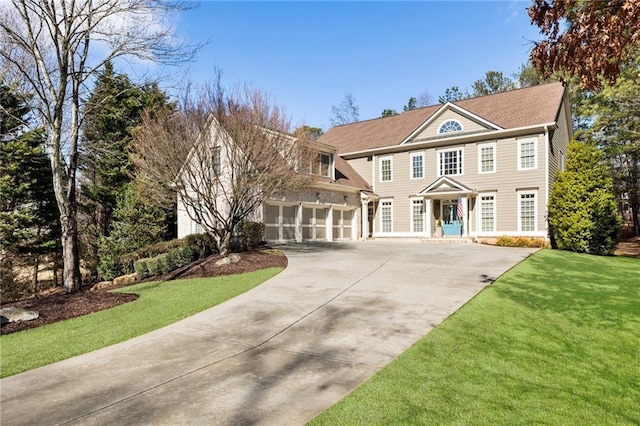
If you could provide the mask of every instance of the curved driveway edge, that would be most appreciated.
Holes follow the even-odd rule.
[[[0,423],[4,426],[24,424],[91,424],[170,425],[181,424],[268,425],[303,424],[339,400],[440,323],[496,278],[536,250],[455,243],[424,244],[409,242],[370,241],[360,242],[291,245],[282,247],[290,261],[285,271],[261,285],[231,300],[160,330],[87,354],[0,380]]]

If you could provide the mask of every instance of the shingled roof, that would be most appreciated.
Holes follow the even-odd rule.
[[[555,122],[564,94],[564,86],[559,82],[547,84],[458,101],[453,104],[505,129],[515,128]],[[368,120],[334,127],[330,129],[320,138],[320,142],[336,147],[338,154],[361,151],[369,149],[398,145],[440,109],[443,105],[435,105],[404,112],[398,115]]]

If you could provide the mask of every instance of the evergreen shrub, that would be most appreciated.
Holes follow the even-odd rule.
[[[552,247],[570,251],[600,255],[611,255],[615,249],[621,225],[621,221],[616,206],[610,165],[605,162],[603,154],[597,147],[588,143],[573,141],[569,146],[565,171],[559,174],[550,194],[548,218]]]

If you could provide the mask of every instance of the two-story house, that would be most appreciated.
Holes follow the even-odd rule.
[[[558,171],[563,169],[568,143],[572,136],[570,108],[565,87],[558,82],[496,94],[410,110],[394,116],[363,121],[331,128],[319,140],[326,152],[324,179],[304,193],[283,195],[272,200],[263,207],[260,218],[266,223],[266,240],[327,240],[400,237],[431,238],[442,236],[452,238],[490,238],[504,235],[547,237],[546,213],[550,189]],[[188,234],[189,224],[182,224]]]

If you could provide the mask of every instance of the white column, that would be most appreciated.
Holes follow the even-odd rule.
[[[333,241],[333,205],[330,205],[328,209],[327,217],[326,222],[326,240],[329,241]]]
[[[468,222],[469,224],[468,215],[468,198],[466,197],[461,197],[462,204],[463,210],[463,230],[462,237],[465,238],[469,235],[468,230]]]
[[[433,220],[432,215],[433,200],[425,198],[423,202],[424,208],[425,209],[424,213],[426,217],[425,220],[425,236],[431,239],[433,226],[432,223]]]
[[[302,213],[303,209],[302,204],[297,205],[296,216],[296,223],[295,236],[296,242],[301,242],[302,240]]]
[[[369,201],[367,200],[362,200],[361,203],[361,240],[366,240],[369,232],[368,227],[368,205]]]

